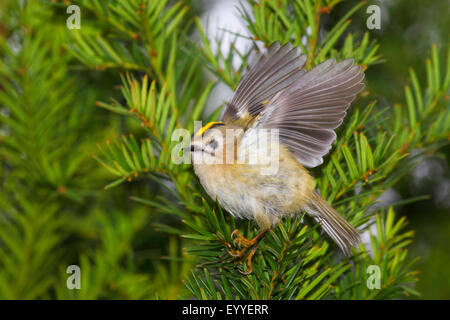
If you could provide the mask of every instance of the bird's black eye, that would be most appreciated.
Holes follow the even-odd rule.
[[[212,149],[216,149],[218,146],[218,142],[214,139],[213,139],[209,141],[208,144]]]

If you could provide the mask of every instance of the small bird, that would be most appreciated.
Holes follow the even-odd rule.
[[[334,130],[342,123],[347,110],[357,94],[364,88],[364,75],[360,66],[355,66],[352,58],[338,62],[333,59],[328,60],[307,71],[302,69],[308,57],[301,53],[301,49],[288,44],[282,46],[279,42],[274,42],[256,61],[243,76],[226,108],[220,121],[209,123],[193,134],[189,148],[195,173],[206,192],[234,217],[245,218],[256,221],[261,231],[254,239],[245,239],[238,230],[233,231],[231,238],[243,249],[229,253],[243,258],[249,247],[254,247],[247,256],[248,273],[252,272],[251,258],[267,231],[279,223],[283,217],[299,214],[303,211],[317,221],[328,235],[346,255],[350,255],[351,249],[360,243],[360,234],[315,191],[314,179],[305,168],[313,168],[323,163],[323,158],[329,151],[336,138]],[[266,166],[259,162],[239,161],[240,156],[265,154],[255,138],[259,130],[273,130],[278,138],[265,144],[269,150],[277,150],[277,166],[275,172],[262,172]]]

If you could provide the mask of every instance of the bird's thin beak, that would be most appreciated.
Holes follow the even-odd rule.
[[[193,152],[197,150],[198,149],[194,146],[196,145],[189,145],[183,148],[183,152]]]

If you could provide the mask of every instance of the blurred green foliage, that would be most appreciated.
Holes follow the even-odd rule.
[[[203,110],[215,83],[206,80],[207,70],[233,89],[246,67],[233,68],[232,57],[247,58],[251,50],[240,52],[233,46],[227,55],[212,51],[211,43],[197,17],[203,5],[194,1],[122,1],[81,0],[72,2],[82,8],[82,30],[67,30],[66,23],[68,1],[8,1],[0,4],[0,298],[116,299],[239,298],[379,299],[410,297],[418,291],[426,298],[449,298],[448,287],[441,278],[448,258],[448,220],[440,218],[444,208],[432,214],[434,225],[418,214],[412,215],[413,227],[419,230],[413,254],[407,255],[414,234],[406,220],[389,209],[366,214],[382,192],[395,185],[407,199],[416,195],[403,188],[416,159],[407,154],[419,149],[427,156],[436,155],[448,144],[450,119],[448,105],[449,73],[448,20],[438,12],[446,12],[444,1],[429,4],[398,1],[385,7],[389,16],[380,32],[365,29],[366,1],[248,1],[249,6],[238,9],[253,38],[267,45],[276,39],[302,46],[308,56],[308,68],[331,57],[339,59],[350,57],[367,69],[368,90],[352,110],[326,163],[315,171],[320,192],[355,224],[367,230],[371,221],[378,232],[369,236],[372,255],[364,252],[354,257],[352,265],[334,254],[335,250],[315,227],[306,227],[297,219],[288,219],[268,236],[260,248],[265,254],[255,256],[255,271],[250,277],[242,276],[226,254],[230,234],[236,225],[249,236],[255,231],[250,223],[234,220],[204,194],[189,166],[172,164],[170,156],[176,143],[169,138],[176,128],[193,129],[193,120],[216,119],[219,109],[206,119]],[[366,269],[372,263],[383,267],[383,290],[371,291],[365,285]],[[69,264],[79,264],[82,274],[81,290],[68,290],[66,269]],[[401,213],[409,215],[410,207],[422,212],[428,210],[416,203],[406,205]],[[416,253],[426,253],[420,264],[412,266]],[[421,280],[415,288],[417,265],[422,268]],[[193,43],[191,36],[200,33],[200,44]],[[432,249],[421,250],[423,241]],[[310,32],[305,45],[302,40]]]
[[[379,64],[368,70],[367,77],[371,84],[371,91],[381,105],[386,105],[388,96],[390,101],[401,101],[402,95],[401,88],[409,68],[413,67],[419,74],[425,74],[424,58],[430,56],[430,48],[434,44],[441,49],[448,48],[449,39],[450,21],[447,13],[450,9],[450,2],[435,0],[429,1],[411,1],[403,0],[387,2],[370,1],[370,3],[379,4],[383,7],[382,13],[385,17],[381,30],[371,33],[372,37],[376,39],[380,45],[385,63]],[[444,194],[439,198],[436,193],[440,187],[436,184],[443,179],[450,179],[450,149],[448,145],[440,149],[438,153],[430,154],[421,160],[429,159],[433,160],[440,159],[439,163],[442,170],[435,174],[431,169],[431,175],[424,181],[420,181],[421,186],[417,188],[410,187],[416,178],[411,174],[404,178],[395,188],[403,198],[408,198],[427,195],[430,199],[405,205],[398,212],[406,215],[411,223],[409,227],[415,231],[415,240],[411,248],[411,255],[420,257],[417,266],[419,273],[417,289],[421,294],[421,298],[428,299],[450,299],[450,278],[445,276],[450,258],[449,236],[450,214],[449,201],[443,201],[442,196],[450,197],[450,191],[441,190]],[[364,23],[367,16],[364,12],[360,12],[354,19],[359,23]],[[334,13],[340,15],[339,9]]]

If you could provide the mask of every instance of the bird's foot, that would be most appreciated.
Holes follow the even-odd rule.
[[[264,230],[254,238],[250,239],[245,238],[238,229],[237,229],[232,232],[231,237],[233,241],[234,246],[241,248],[239,250],[235,250],[231,249],[231,245],[229,243],[228,245],[230,249],[228,252],[231,256],[238,258],[237,263],[241,262],[246,254],[249,248],[253,247],[250,252],[245,258],[244,262],[245,261],[247,265],[247,271],[239,271],[244,274],[248,274],[252,273],[253,269],[252,264],[252,259],[258,247],[260,242],[268,230],[266,229]]]
[[[245,261],[247,265],[247,271],[243,271],[239,270],[242,274],[247,275],[251,274],[253,270],[252,262],[252,258],[255,253],[257,249],[258,245],[254,246],[248,255],[245,259]]]
[[[244,237],[238,229],[235,229],[231,234],[231,238],[233,241],[234,246],[237,246],[241,248],[247,248],[255,244],[257,240],[256,237],[252,239],[248,239]]]
[[[237,229],[232,232],[231,237],[233,245],[226,243],[229,248],[228,253],[233,257],[242,259],[250,246],[251,246],[250,240],[249,240],[244,237],[243,236],[238,229]],[[233,249],[233,247],[237,247],[240,249]]]

